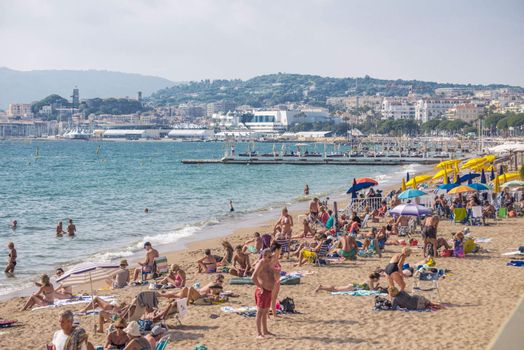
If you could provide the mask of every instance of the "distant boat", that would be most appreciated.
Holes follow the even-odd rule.
[[[83,129],[76,128],[64,133],[63,137],[66,139],[83,140],[88,140],[91,136],[91,134],[82,130]]]

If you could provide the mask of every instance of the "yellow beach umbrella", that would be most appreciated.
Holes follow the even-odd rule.
[[[493,162],[496,158],[496,156],[494,155],[488,155],[483,158],[488,162]]]
[[[493,192],[495,193],[499,193],[500,191],[500,183],[498,175],[497,177],[495,177],[494,183],[494,187]]]
[[[447,193],[450,194],[458,194],[463,193],[476,192],[476,190],[470,187],[465,185],[461,185],[452,189]]]
[[[510,173],[505,173],[496,177],[496,180],[497,178],[500,184],[501,184],[511,180],[519,179],[520,177],[520,176],[519,172],[508,172]]]
[[[464,163],[461,167],[461,169],[466,169],[472,166],[474,166],[480,163],[485,162],[485,161],[484,157],[480,157],[478,158],[474,158],[470,159]]]
[[[428,181],[432,179],[432,175],[420,175],[412,177],[409,181],[406,182],[407,187],[408,186],[412,186],[414,182],[421,183]]]
[[[412,183],[412,187],[413,189],[417,189],[417,182],[416,177],[414,177]]]
[[[402,192],[406,191],[407,187],[406,189],[406,183],[404,178],[402,178],[402,182],[401,186]]]
[[[447,175],[447,170],[445,169],[443,169],[439,171],[432,177],[432,180],[435,180],[442,177]]]
[[[448,184],[449,183],[448,179],[449,180],[447,171],[448,170],[444,169],[445,173],[444,178],[444,184]]]
[[[461,162],[460,160],[453,160],[454,159],[450,160],[442,161],[439,163],[434,167],[435,169],[440,168],[447,168],[452,167],[457,164]]]

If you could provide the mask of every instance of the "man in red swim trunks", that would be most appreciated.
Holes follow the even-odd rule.
[[[256,320],[257,334],[257,338],[263,338],[268,335],[275,335],[268,331],[267,322],[269,311],[271,304],[272,290],[274,289],[275,283],[278,277],[278,272],[274,270],[271,264],[271,259],[272,253],[268,248],[262,251],[263,257],[259,261],[256,266],[252,276],[255,286],[256,284],[255,298],[257,309]]]

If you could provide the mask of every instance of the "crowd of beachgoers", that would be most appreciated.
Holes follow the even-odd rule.
[[[336,211],[333,202],[312,198],[307,211],[293,215],[285,207],[270,229],[250,233],[251,238],[241,241],[235,236],[235,244],[228,238],[221,241],[221,252],[207,248],[191,262],[170,260],[148,242],[144,243],[145,257],[132,269],[125,258],[114,266],[93,265],[93,276],[89,275],[91,286],[95,275],[98,282],[96,296],[78,294],[77,286],[70,282],[76,272],[57,268],[54,276],[42,275],[36,285],[38,290],[22,302],[21,311],[54,309],[59,321],[51,339],[43,340],[48,349],[60,350],[79,349],[127,349],[148,350],[169,348],[168,342],[178,343],[173,333],[190,309],[203,305],[222,305],[223,311],[254,317],[253,336],[258,341],[270,342],[278,337],[271,329],[268,319],[294,313],[300,297],[282,298],[281,286],[298,284],[310,274],[321,274],[328,279],[334,265],[353,270],[357,261],[374,261],[366,265],[365,278],[360,280],[334,279],[329,283],[318,283],[311,291],[315,296],[325,291],[335,295],[356,295],[373,297],[369,307],[375,310],[434,311],[447,308],[440,295],[439,283],[449,272],[443,258],[459,259],[483,253],[482,243],[490,241],[473,235],[477,228],[498,225],[506,220],[524,215],[524,199],[522,188],[501,187],[499,183],[482,192],[473,188],[452,191],[461,186],[458,180],[452,188],[443,191],[424,182],[411,181],[412,188],[408,189],[403,179],[402,188],[383,194],[372,189],[379,185],[374,179],[354,179],[353,186],[369,183],[358,187],[359,194],[342,210]],[[229,307],[228,303],[240,297],[239,293],[226,290],[226,283],[239,286],[253,285],[250,290],[254,295],[253,307],[239,308]],[[16,259],[24,259],[17,255],[15,245],[11,241],[8,246],[10,251],[6,273],[16,274]],[[96,318],[95,335],[91,337],[84,325]],[[192,283],[199,276],[211,276],[209,284]],[[123,290],[131,290],[128,301],[114,296]],[[421,196],[432,197],[426,206],[419,204]],[[6,326],[16,325],[16,321],[6,321]],[[285,272],[284,265],[286,269],[296,268],[297,272]],[[306,184],[304,195],[309,195],[310,189]]]

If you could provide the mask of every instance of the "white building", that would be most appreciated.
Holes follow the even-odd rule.
[[[130,140],[145,139],[156,139],[160,138],[160,129],[109,129],[104,131],[102,135],[103,138],[116,139],[126,139]]]
[[[225,114],[223,113],[213,113],[212,117],[212,126],[216,127],[225,128],[234,128],[238,127],[240,121],[240,117],[237,113],[231,112],[229,112]]]
[[[7,114],[10,117],[28,117],[32,116],[31,105],[32,104],[25,104],[16,103],[8,105]]]
[[[455,106],[454,108],[450,108],[447,113],[447,118],[451,120],[461,120],[466,122],[471,123],[478,120],[483,111],[483,107],[470,103],[460,104]]]
[[[179,139],[205,140],[213,138],[215,134],[213,130],[203,129],[172,129],[168,134],[168,138]]]
[[[467,103],[468,101],[460,99],[441,99],[438,98],[434,99],[421,99],[416,102],[415,111],[415,119],[422,122],[426,122],[433,119],[445,116],[447,112],[450,108],[454,108],[455,106],[463,103]]]
[[[394,120],[403,119],[411,119],[415,118],[415,106],[406,99],[383,98],[381,113],[384,119],[396,119]]]

